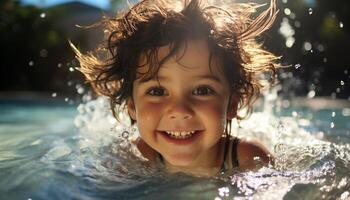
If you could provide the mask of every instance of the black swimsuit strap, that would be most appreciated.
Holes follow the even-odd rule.
[[[226,161],[227,153],[228,152],[227,149],[229,145],[230,140],[231,139],[227,138],[225,140],[224,148],[224,152],[223,163],[227,162]]]
[[[227,149],[229,145],[230,141],[229,137],[228,136],[225,140],[224,147],[224,154],[223,161],[221,167],[221,172],[223,172],[227,170],[228,169],[227,162],[226,163],[227,158],[226,158],[228,153]]]
[[[235,137],[233,141],[232,148],[232,163],[233,167],[238,167],[239,165],[237,154],[237,150],[239,142],[239,138]]]

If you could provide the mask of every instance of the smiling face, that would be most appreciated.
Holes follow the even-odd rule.
[[[235,114],[236,106],[234,102],[229,105],[229,90],[227,82],[221,68],[215,58],[212,58],[211,71],[209,65],[209,49],[206,40],[188,40],[185,48],[185,44],[177,55],[167,60],[160,68],[158,74],[159,83],[156,78],[145,82],[138,78],[133,84],[133,99],[128,101],[128,110],[131,117],[136,121],[142,140],[146,143],[153,149],[162,155],[166,163],[175,166],[192,168],[197,166],[208,167],[212,167],[213,163],[217,163],[218,155],[220,148],[219,143],[224,131],[227,119],[232,119]],[[169,46],[159,47],[158,58],[160,60],[169,53]],[[138,72],[147,72],[148,65],[138,68]],[[176,57],[182,56],[180,60]],[[141,60],[141,64],[145,61]]]

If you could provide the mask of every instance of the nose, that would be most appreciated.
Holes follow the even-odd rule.
[[[182,120],[191,119],[193,116],[193,111],[188,103],[181,101],[176,101],[171,104],[168,109],[167,116],[170,119],[175,119]]]

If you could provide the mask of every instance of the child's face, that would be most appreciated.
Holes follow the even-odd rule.
[[[218,143],[225,129],[226,120],[234,118],[235,110],[234,102],[229,107],[229,91],[228,84],[220,68],[213,57],[211,66],[212,74],[209,68],[209,50],[206,40],[193,40],[187,42],[186,52],[182,58],[176,62],[176,58],[171,58],[161,66],[158,74],[159,78],[159,84],[156,79],[141,83],[138,78],[133,84],[133,100],[128,101],[129,114],[137,123],[141,137],[148,145],[161,154],[168,163],[177,166],[196,166],[211,157],[215,157],[218,150]],[[173,137],[164,131],[195,131],[195,133],[190,135]],[[159,59],[163,58],[169,51],[169,47],[166,46],[159,49]],[[146,72],[148,67],[139,68],[139,72]],[[183,52],[181,49],[179,55],[181,56]]]

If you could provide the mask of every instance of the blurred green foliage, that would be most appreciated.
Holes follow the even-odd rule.
[[[68,36],[66,31],[59,28],[54,24],[64,12],[46,12],[46,10],[31,6],[22,6],[19,1],[11,0],[2,0],[0,3],[0,39],[1,53],[0,72],[2,76],[0,80],[0,90],[35,90],[39,91],[58,90],[62,91],[66,89],[68,75],[69,71],[61,69],[66,67],[67,61],[72,60],[73,56],[71,49],[69,48],[67,40]],[[62,65],[62,68],[57,67]]]

